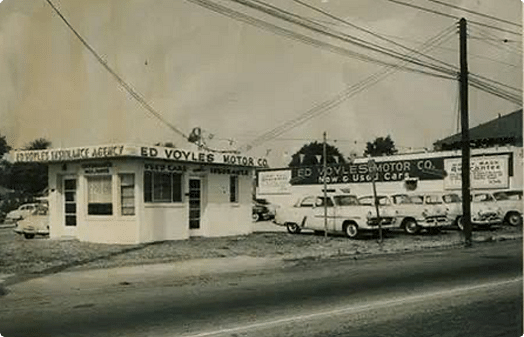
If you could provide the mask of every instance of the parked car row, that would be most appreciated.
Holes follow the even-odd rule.
[[[387,195],[378,195],[375,202],[374,196],[358,196],[347,194],[329,194],[326,199],[323,195],[311,195],[301,198],[291,207],[279,209],[273,222],[279,225],[286,226],[290,233],[298,233],[303,229],[311,229],[315,231],[324,231],[327,226],[327,232],[340,232],[351,238],[355,238],[364,232],[378,232],[378,222],[375,203],[378,207],[382,229],[392,229],[399,228],[410,234],[416,234],[423,230],[437,232],[446,227],[457,227],[463,230],[462,203],[460,196],[456,193],[436,192],[434,193],[407,193]],[[522,191],[502,191],[500,192],[473,192],[471,200],[471,222],[474,227],[488,227],[492,225],[504,223],[513,226],[522,226]]]

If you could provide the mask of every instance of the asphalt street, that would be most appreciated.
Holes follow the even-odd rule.
[[[272,268],[240,270],[211,274],[177,275],[175,267],[169,273],[147,278],[147,282],[124,283],[118,278],[108,278],[104,284],[64,291],[77,274],[70,273],[68,277],[51,278],[54,291],[47,289],[44,282],[24,282],[10,287],[7,295],[0,298],[0,332],[4,337],[21,336],[243,336],[482,336],[522,336],[522,241],[479,244],[469,249],[451,249],[357,259],[287,261]]]

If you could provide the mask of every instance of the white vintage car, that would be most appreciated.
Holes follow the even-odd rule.
[[[44,205],[40,203],[28,203],[30,204],[25,204],[21,205],[18,209],[11,211],[6,215],[5,222],[8,223],[15,223],[18,221],[23,219],[28,216],[36,210],[39,206]]]
[[[400,227],[408,234],[417,234],[423,229],[433,232],[437,232],[444,227],[448,226],[452,223],[448,218],[448,208],[444,203],[440,194],[425,193],[423,194],[395,194],[390,196],[390,204],[394,207],[398,214],[398,222]]]
[[[523,191],[521,190],[507,190],[505,191],[499,191],[492,194],[495,200],[497,205],[501,208],[503,220],[505,224],[512,226],[522,226],[523,221],[522,217],[523,209],[523,199],[522,201]]]
[[[40,204],[37,208],[35,208],[31,214],[23,219],[18,221],[15,229],[13,230],[17,233],[23,235],[27,239],[31,239],[35,237],[35,235],[43,235],[41,236],[49,235],[49,225],[48,208]]]
[[[290,233],[299,233],[304,229],[308,229],[316,231],[324,231],[325,227],[325,209],[324,205],[327,205],[327,231],[331,233],[343,233],[350,238],[355,238],[364,232],[376,232],[379,230],[378,221],[374,207],[360,205],[356,196],[347,194],[333,194],[326,197],[325,199],[323,195],[311,195],[299,199],[295,205],[291,207],[284,207],[280,208],[275,217],[274,222],[279,225],[286,226]],[[380,222],[382,229],[392,229],[397,227],[395,216],[389,209],[380,215]]]
[[[503,215],[501,207],[497,204],[495,199],[490,192],[473,192],[471,195],[471,226],[487,228],[493,225],[501,224],[503,221]],[[464,230],[462,215],[462,202],[458,203],[459,209],[457,212],[454,222],[460,230]]]

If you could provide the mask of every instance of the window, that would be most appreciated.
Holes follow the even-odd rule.
[[[147,202],[159,203],[182,202],[182,173],[174,173],[154,172],[146,171],[144,174],[144,201]]]
[[[134,174],[120,174],[121,198],[121,215],[125,216],[128,215],[135,215],[134,186]]]
[[[111,176],[107,175],[107,176],[87,176],[88,194],[88,215],[113,215],[112,204],[112,180]]]
[[[230,202],[233,203],[238,203],[238,176],[230,176]]]
[[[327,205],[327,207],[334,207],[332,199],[329,197],[326,198],[322,197],[317,197],[316,200],[316,206],[319,207],[325,207],[323,206]]]
[[[300,207],[313,207],[316,199],[316,197],[307,197],[301,202]]]

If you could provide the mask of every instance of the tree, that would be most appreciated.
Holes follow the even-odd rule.
[[[372,157],[388,155],[394,155],[399,151],[395,147],[394,141],[391,138],[389,134],[386,138],[381,137],[377,137],[373,142],[367,142],[365,151],[364,152],[364,156],[370,156]]]
[[[43,150],[48,148],[51,146],[51,142],[48,140],[44,138],[39,138],[27,144],[24,148],[24,150]]]
[[[315,141],[305,145],[296,153],[292,155],[292,159],[288,166],[290,167],[311,166],[318,165],[323,163],[323,143]],[[327,156],[326,160],[328,164],[345,164],[346,162],[344,157],[336,147],[326,143],[326,150]]]
[[[35,163],[17,163],[12,164],[10,163],[4,163],[2,169],[0,183],[6,187],[16,190],[29,195],[34,195],[43,191],[48,185],[48,168],[47,164]],[[43,138],[39,138],[27,144],[22,148],[25,150],[43,150],[48,148],[51,146],[51,142]]]
[[[6,137],[6,136],[1,136],[0,139],[0,160],[4,155],[4,154],[8,153],[11,149],[11,147],[7,144]]]

